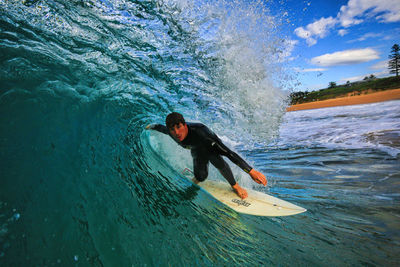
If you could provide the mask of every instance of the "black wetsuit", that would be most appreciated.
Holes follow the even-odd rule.
[[[226,146],[222,142],[215,133],[214,133],[202,123],[187,123],[188,129],[188,135],[184,140],[180,142],[173,137],[166,126],[159,124],[152,125],[151,129],[157,130],[162,133],[170,135],[180,146],[191,150],[191,154],[193,158],[194,175],[197,180],[201,182],[207,178],[208,174],[208,163],[211,162],[231,185],[235,185],[236,182],[229,166],[221,156],[226,156],[234,163],[246,172],[249,173],[252,167],[245,162],[239,155],[232,151]]]

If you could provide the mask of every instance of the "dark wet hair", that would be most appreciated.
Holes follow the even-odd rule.
[[[169,114],[168,115],[166,118],[166,125],[168,129],[170,129],[174,127],[174,126],[179,124],[180,123],[185,124],[185,122],[184,118],[182,114],[175,112],[173,112]]]

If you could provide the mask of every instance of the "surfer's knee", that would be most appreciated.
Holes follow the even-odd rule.
[[[197,181],[202,182],[208,177],[208,172],[205,168],[205,170],[195,170],[194,175],[195,173],[195,177]]]

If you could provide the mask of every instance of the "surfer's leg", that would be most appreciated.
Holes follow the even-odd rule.
[[[195,178],[198,182],[202,182],[207,178],[208,174],[208,167],[209,159],[203,155],[200,154],[192,151],[193,163],[194,174]],[[195,181],[194,181],[195,183],[197,182]]]
[[[214,155],[210,157],[210,161],[219,171],[222,175],[229,183],[232,186],[236,184],[233,174],[230,167],[226,161],[219,155]]]

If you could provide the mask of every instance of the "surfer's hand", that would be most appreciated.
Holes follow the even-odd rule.
[[[246,190],[245,189],[241,187],[236,183],[236,184],[232,186],[232,187],[238,196],[243,199],[247,198],[248,194]]]
[[[265,186],[266,186],[267,182],[266,178],[263,174],[259,172],[254,169],[252,169],[249,173],[249,174],[253,180],[257,183],[262,184]]]
[[[148,130],[153,128],[153,126],[154,125],[150,124],[146,126],[145,129]]]

